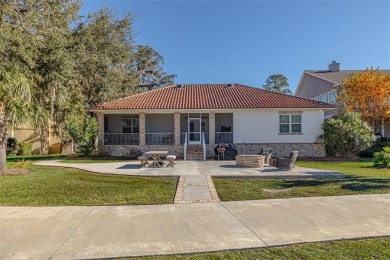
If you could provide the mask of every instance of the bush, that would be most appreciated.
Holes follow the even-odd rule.
[[[23,156],[31,155],[32,153],[32,143],[26,142],[19,142],[17,145],[17,151],[16,155]]]
[[[344,157],[348,157],[368,147],[375,139],[370,126],[362,120],[360,113],[345,111],[340,111],[336,116],[326,120],[322,126],[324,133],[316,138],[320,141],[324,141],[328,153],[340,155]]]
[[[382,165],[390,168],[390,147],[384,147],[382,152],[376,152],[374,155],[373,165],[378,166]]]
[[[10,137],[7,140],[6,154],[7,156],[12,155],[16,155],[17,153],[17,147],[18,143],[16,138]]]
[[[29,162],[25,160],[21,160],[21,161],[16,162],[14,166],[15,168],[19,168],[26,169],[28,165]]]
[[[86,125],[82,136],[80,140],[78,140],[78,148],[77,152],[83,156],[90,156],[95,148],[95,143],[98,131],[98,124],[95,118],[89,118],[86,123]]]
[[[361,151],[357,154],[361,157],[373,158],[375,153],[383,151],[383,147],[377,144],[374,144],[374,145],[367,149]]]
[[[133,147],[127,152],[126,157],[128,157],[132,159],[136,159],[138,156],[142,155],[142,151],[140,149]]]

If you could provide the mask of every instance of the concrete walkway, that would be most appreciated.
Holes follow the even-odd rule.
[[[175,204],[182,203],[217,202],[219,201],[219,198],[215,188],[212,180],[210,176],[206,175],[192,175],[188,176],[180,176],[174,201]]]
[[[145,206],[80,207],[0,207],[0,259],[77,259],[187,253],[272,246],[296,243],[379,236],[390,236],[390,194],[376,195],[303,198],[192,204],[180,204]]]

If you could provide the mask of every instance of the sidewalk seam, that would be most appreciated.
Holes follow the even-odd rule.
[[[220,202],[219,204],[224,208],[234,217],[241,223],[253,234],[261,241],[267,246],[269,245],[261,238],[251,229],[242,221],[235,215],[226,207]]]
[[[92,207],[90,211],[88,213],[83,219],[77,226],[74,230],[65,240],[54,252],[48,259],[51,260],[54,256],[64,245],[75,233],[83,223],[90,214],[95,208],[96,207]]]

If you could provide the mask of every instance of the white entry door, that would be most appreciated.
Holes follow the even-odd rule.
[[[201,144],[201,119],[199,118],[195,119],[189,119],[189,144]]]

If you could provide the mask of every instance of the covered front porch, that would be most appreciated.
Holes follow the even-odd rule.
[[[195,145],[207,144],[233,143],[233,113],[218,113],[214,112],[184,113],[179,112],[167,113],[152,113],[138,112],[140,113],[118,114],[98,114],[99,124],[99,136],[100,144],[105,145]]]

